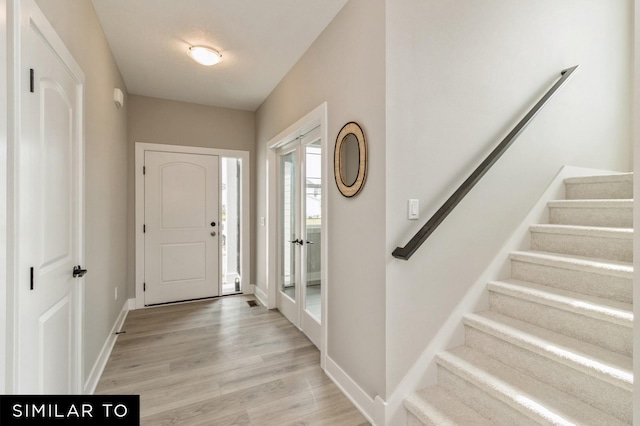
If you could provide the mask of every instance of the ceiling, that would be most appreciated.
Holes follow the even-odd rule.
[[[254,111],[270,93],[345,4],[346,0],[92,0],[117,64],[125,81],[128,93],[215,106]],[[222,53],[222,63],[208,67],[197,64],[187,55],[189,45],[207,45]]]

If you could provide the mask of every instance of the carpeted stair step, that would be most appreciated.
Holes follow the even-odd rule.
[[[439,386],[436,385],[422,390],[413,394],[404,400],[404,405],[410,414],[408,421],[408,426],[418,426],[422,425],[433,426],[454,426],[459,425],[492,426],[491,422],[484,418],[476,411],[465,405],[456,397]]]
[[[633,234],[633,228],[616,228],[594,227],[562,225],[532,225],[530,229],[532,250],[567,254],[627,262],[632,262]]]
[[[572,396],[550,386],[466,346],[461,346],[435,356],[438,367],[438,385],[456,396],[464,403],[497,425],[534,425],[542,424],[565,425],[587,424],[612,426],[626,424],[617,418],[606,413]]]
[[[510,253],[511,279],[487,283],[490,310],[464,316],[465,344],[436,356],[438,384],[416,393],[406,400],[409,426],[432,425],[485,425],[487,420],[496,425],[619,425],[632,423],[633,401],[633,172],[564,179],[566,199],[548,202],[549,224],[530,226],[531,250]]]
[[[619,174],[597,176],[568,178],[564,180],[566,191],[566,199],[629,199],[633,198],[633,173],[623,173]]]
[[[628,303],[632,303],[633,295],[633,265],[628,262],[619,262],[545,252],[527,251],[519,251],[510,253],[511,265],[511,276],[515,279],[578,292],[590,295]]]
[[[602,227],[633,228],[633,199],[625,199],[623,200],[564,200],[552,201],[548,203],[549,213],[549,224],[555,224]]]
[[[465,330],[465,345],[485,354],[515,369],[530,375],[544,383],[548,384],[624,421],[631,422],[633,381],[632,358],[542,328],[493,312],[488,311],[480,314],[469,314],[464,318]]]
[[[631,356],[633,338],[632,333],[633,313],[631,304],[586,295],[537,284],[513,280],[488,282],[490,310],[517,319],[590,343],[627,356]]]

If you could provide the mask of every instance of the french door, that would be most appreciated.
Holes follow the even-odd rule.
[[[277,307],[290,321],[304,332],[316,346],[320,348],[321,336],[321,306],[323,287],[321,276],[322,195],[321,190],[322,177],[321,172],[321,164],[322,154],[320,132],[318,127],[278,150],[278,274]]]

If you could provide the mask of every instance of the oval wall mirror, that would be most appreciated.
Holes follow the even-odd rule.
[[[364,185],[366,179],[367,167],[367,146],[365,136],[361,127],[356,122],[349,122],[342,128],[337,137],[336,141],[334,157],[334,169],[336,184],[342,195],[346,197],[352,197],[359,193]]]
[[[360,162],[359,153],[359,145],[357,137],[352,133],[348,133],[343,139],[341,148],[342,152],[342,161],[344,173],[344,182],[347,186],[351,186],[356,182],[358,175]]]

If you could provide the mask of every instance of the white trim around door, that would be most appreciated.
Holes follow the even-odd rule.
[[[328,159],[330,155],[328,136],[328,106],[325,102],[295,122],[269,141],[267,145],[267,228],[266,232],[267,256],[267,292],[268,300],[267,307],[271,309],[276,308],[278,289],[278,203],[278,160],[277,149],[284,146],[319,126],[321,141],[321,149],[323,153],[321,166],[323,179],[321,185],[322,198],[321,211],[323,231],[321,235],[321,280],[323,290],[321,294],[321,340],[320,344],[321,360],[321,368],[325,369],[326,365],[328,320],[327,316],[328,296],[330,289],[330,283],[328,279],[329,264],[328,259],[329,235],[330,223],[328,201],[330,174]]]
[[[9,313],[14,310],[8,306],[7,290],[8,276],[9,251],[8,232],[11,226],[8,221],[7,213],[8,199],[8,146],[8,105],[11,97],[7,96],[0,103],[0,260],[0,297],[0,324],[4,324],[0,328],[0,394],[5,394],[7,387],[7,359],[7,336],[11,333],[9,317]],[[7,56],[7,0],[0,0],[0,93],[8,94],[7,79],[7,71],[8,67]]]
[[[144,294],[145,254],[143,226],[144,226],[145,190],[143,174],[145,151],[208,155],[217,156],[221,158],[236,158],[242,161],[240,198],[241,210],[241,255],[240,263],[241,289],[242,293],[247,294],[251,293],[253,288],[250,283],[251,270],[250,263],[250,153],[246,151],[196,147],[136,142],[135,147],[135,261],[135,309],[145,308]]]

